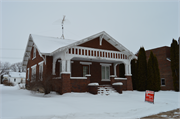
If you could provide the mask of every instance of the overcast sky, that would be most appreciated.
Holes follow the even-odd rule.
[[[146,50],[150,49],[163,46],[170,46],[173,38],[177,40],[180,35],[180,32],[178,28],[180,28],[180,24],[178,24],[180,20],[180,13],[178,13],[180,4],[180,0],[115,0],[111,0],[111,2],[104,0],[94,2],[90,2],[86,0],[86,2],[78,1],[74,2],[70,1],[43,0],[39,0],[39,2],[25,0],[26,2],[19,1],[13,2],[9,0],[1,0],[1,25],[0,23],[1,28],[0,51],[0,61],[13,63],[18,62],[23,60],[23,57],[28,40],[29,34],[36,34],[40,35],[57,37],[61,37],[61,24],[57,25],[52,25],[56,20],[64,18],[63,17],[65,14],[68,21],[64,23],[65,34],[65,38],[68,39],[80,40],[86,37],[93,35],[102,31],[106,32],[115,39],[128,49],[134,53],[136,53],[142,45]]]

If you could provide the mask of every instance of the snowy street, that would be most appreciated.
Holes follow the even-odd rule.
[[[161,91],[155,93],[155,104],[149,103],[144,101],[145,96],[145,92],[131,91],[123,91],[123,94],[114,93],[108,96],[104,95],[94,95],[87,93],[67,93],[63,95],[58,95],[54,92],[45,96],[39,93],[33,94],[29,91],[20,89],[18,86],[12,87],[8,87],[1,84],[0,87],[0,95],[1,100],[0,104],[1,108],[0,113],[0,119],[93,119],[107,119],[134,118],[138,118],[171,110],[179,108],[180,104],[179,100],[180,94],[179,92],[169,91]]]

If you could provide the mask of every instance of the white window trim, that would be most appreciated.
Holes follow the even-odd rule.
[[[101,66],[111,66],[112,64],[100,63]]]
[[[70,77],[70,79],[87,79],[87,77]]]
[[[161,78],[161,86],[166,86],[166,82],[165,78]],[[162,79],[164,79],[165,83],[165,85],[162,85]]]
[[[33,48],[34,46],[33,52],[33,56],[32,60],[36,58],[36,48],[34,44]],[[34,53],[35,51],[35,55],[34,57]]]
[[[80,64],[85,65],[92,65],[92,62],[80,62]]]
[[[37,66],[37,64],[36,64],[32,66],[30,67],[33,68]]]
[[[45,61],[42,61],[37,64],[40,65]]]
[[[39,67],[39,78],[42,82],[43,78],[43,62],[45,61],[40,61],[42,62],[38,63]],[[42,66],[42,77],[40,77],[40,66]]]
[[[102,66],[107,67],[109,67],[109,79],[101,79],[101,81],[110,81],[110,65],[101,65],[101,76],[102,76]],[[105,69],[105,75],[106,73],[106,67]],[[102,77],[101,77],[101,78],[102,78]]]
[[[89,72],[88,72],[90,75],[90,65],[92,65],[92,62],[80,62],[80,64],[85,65],[89,65]]]
[[[29,80],[29,68],[27,69],[28,75],[27,80]]]

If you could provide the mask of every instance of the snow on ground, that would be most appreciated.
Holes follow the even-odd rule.
[[[3,119],[110,119],[139,118],[141,117],[159,113],[160,112],[168,111],[174,109],[180,108],[179,96],[180,98],[180,92],[168,91],[160,91],[155,93],[155,104],[149,103],[144,101],[145,92],[132,91],[123,91],[123,94],[118,94],[114,93],[114,94],[107,96],[103,95],[94,95],[87,93],[67,93],[63,95],[58,95],[54,92],[45,96],[39,93],[33,94],[27,90],[20,90],[18,86],[13,87],[9,87],[1,85],[0,86],[1,95],[0,100],[1,100],[0,105],[1,109],[0,110],[0,118]]]

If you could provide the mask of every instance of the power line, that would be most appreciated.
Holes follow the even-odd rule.
[[[12,57],[0,57],[0,58],[5,59],[22,59],[24,58]]]
[[[26,50],[24,49],[18,49],[6,48],[0,48],[0,50]]]

